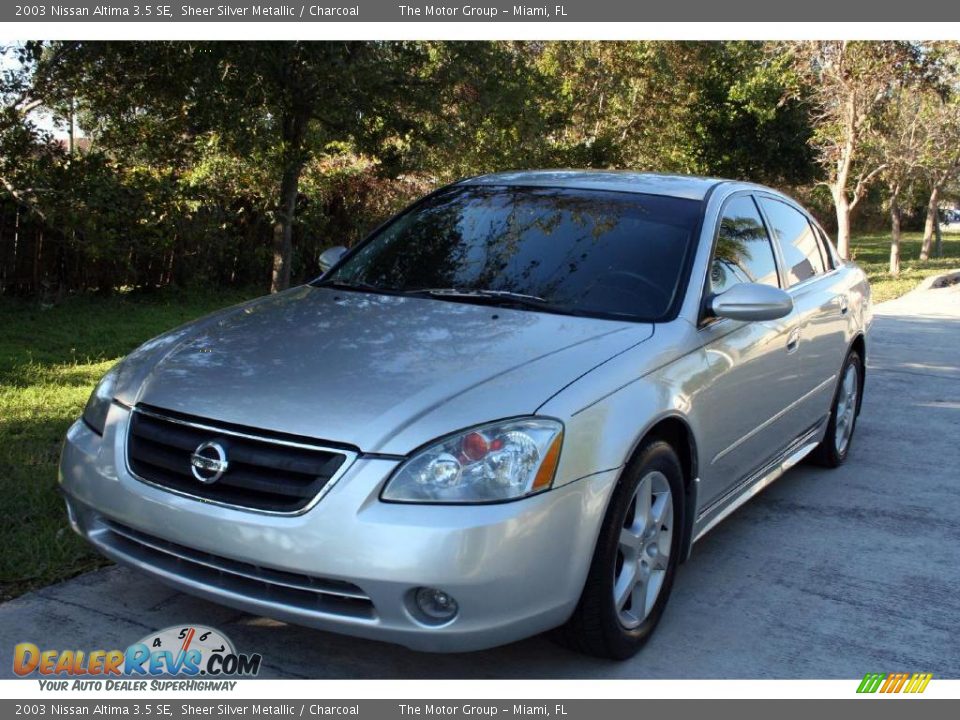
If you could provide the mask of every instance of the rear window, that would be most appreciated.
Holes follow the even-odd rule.
[[[456,187],[430,198],[401,215],[369,239],[324,281],[398,293],[440,289],[510,292],[539,298],[550,311],[654,320],[667,315],[677,294],[700,216],[700,203],[695,200],[643,194],[572,189],[470,185]]]

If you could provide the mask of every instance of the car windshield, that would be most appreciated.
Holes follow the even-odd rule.
[[[318,284],[364,290],[435,297],[444,300],[508,305],[551,312],[657,321],[671,311],[700,215],[700,203],[690,199],[635,193],[559,188],[468,185],[454,187],[427,198],[383,227]]]

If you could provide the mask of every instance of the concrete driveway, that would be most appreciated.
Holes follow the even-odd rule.
[[[960,286],[918,292],[879,307],[870,346],[865,402],[848,464],[833,472],[803,465],[793,470],[707,536],[679,572],[671,602],[656,636],[639,656],[621,664],[577,656],[540,637],[490,651],[452,656],[420,654],[385,644],[352,639],[257,618],[177,593],[132,571],[111,567],[24,596],[0,606],[0,676],[10,677],[13,644],[29,640],[45,648],[120,648],[153,630],[180,623],[200,623],[224,630],[242,652],[262,652],[267,677],[324,678],[754,678],[855,678],[867,672],[924,671],[939,677],[960,677],[960,371]]]

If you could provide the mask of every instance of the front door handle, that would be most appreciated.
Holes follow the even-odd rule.
[[[800,331],[799,327],[795,327],[790,332],[787,338],[787,342],[786,346],[788,354],[792,354],[798,349],[800,336]]]

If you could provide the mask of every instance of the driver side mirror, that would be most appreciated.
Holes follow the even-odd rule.
[[[347,252],[347,248],[343,246],[335,246],[325,249],[320,255],[318,259],[318,263],[322,272],[325,273],[331,269],[343,256]]]
[[[782,318],[791,313],[793,309],[792,297],[782,289],[763,284],[741,283],[734,286],[721,294],[712,296],[709,301],[709,310],[716,317],[748,322],[765,321]]]

